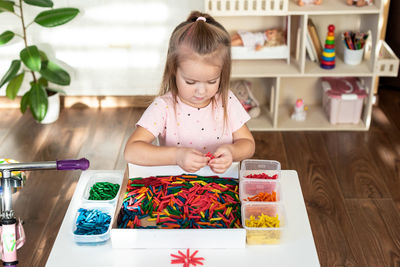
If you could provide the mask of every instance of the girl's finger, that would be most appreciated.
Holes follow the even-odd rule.
[[[209,161],[207,157],[203,157],[199,158],[197,157],[193,159],[193,163],[195,163],[199,165],[204,165],[208,163]]]
[[[225,170],[224,169],[216,168],[212,168],[212,170],[216,173],[223,173]]]

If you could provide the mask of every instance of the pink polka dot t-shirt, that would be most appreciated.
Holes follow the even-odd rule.
[[[191,147],[205,153],[209,152],[214,153],[217,148],[223,144],[232,144],[233,140],[232,134],[243,126],[250,118],[250,117],[233,93],[230,90],[228,96],[227,117],[227,124],[224,130],[224,120],[222,100],[218,97],[215,106],[211,103],[207,106],[203,108],[196,108],[183,103],[177,96],[176,110],[174,110],[173,98],[171,92],[156,98],[146,110],[136,125],[143,127],[152,133],[154,136],[159,138],[160,145],[165,146]]]

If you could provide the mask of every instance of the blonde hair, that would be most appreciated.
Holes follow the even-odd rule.
[[[179,63],[183,56],[179,49],[184,45],[194,52],[201,56],[215,54],[221,57],[222,61],[220,81],[219,87],[217,92],[222,100],[224,111],[224,120],[226,123],[227,117],[227,101],[229,88],[231,69],[231,45],[230,36],[224,27],[208,14],[202,13],[197,11],[193,11],[186,20],[178,25],[174,30],[170,38],[165,67],[160,90],[159,96],[171,91],[175,105],[177,102],[178,89],[176,83],[176,74]],[[211,100],[215,105],[215,96]],[[201,20],[197,18],[202,17]]]

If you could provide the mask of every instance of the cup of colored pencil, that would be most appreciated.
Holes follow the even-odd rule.
[[[349,31],[345,31],[344,33],[343,31],[344,49],[344,60],[345,64],[353,65],[357,65],[361,63],[363,58],[364,48],[366,41],[368,37],[368,33],[358,32]]]

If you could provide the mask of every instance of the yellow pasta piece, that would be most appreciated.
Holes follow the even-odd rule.
[[[280,223],[278,215],[277,215],[274,217],[263,214],[260,215],[256,217],[258,218],[256,220],[255,216],[251,215],[250,218],[245,220],[245,223],[247,227],[264,228],[278,228],[280,227]]]

